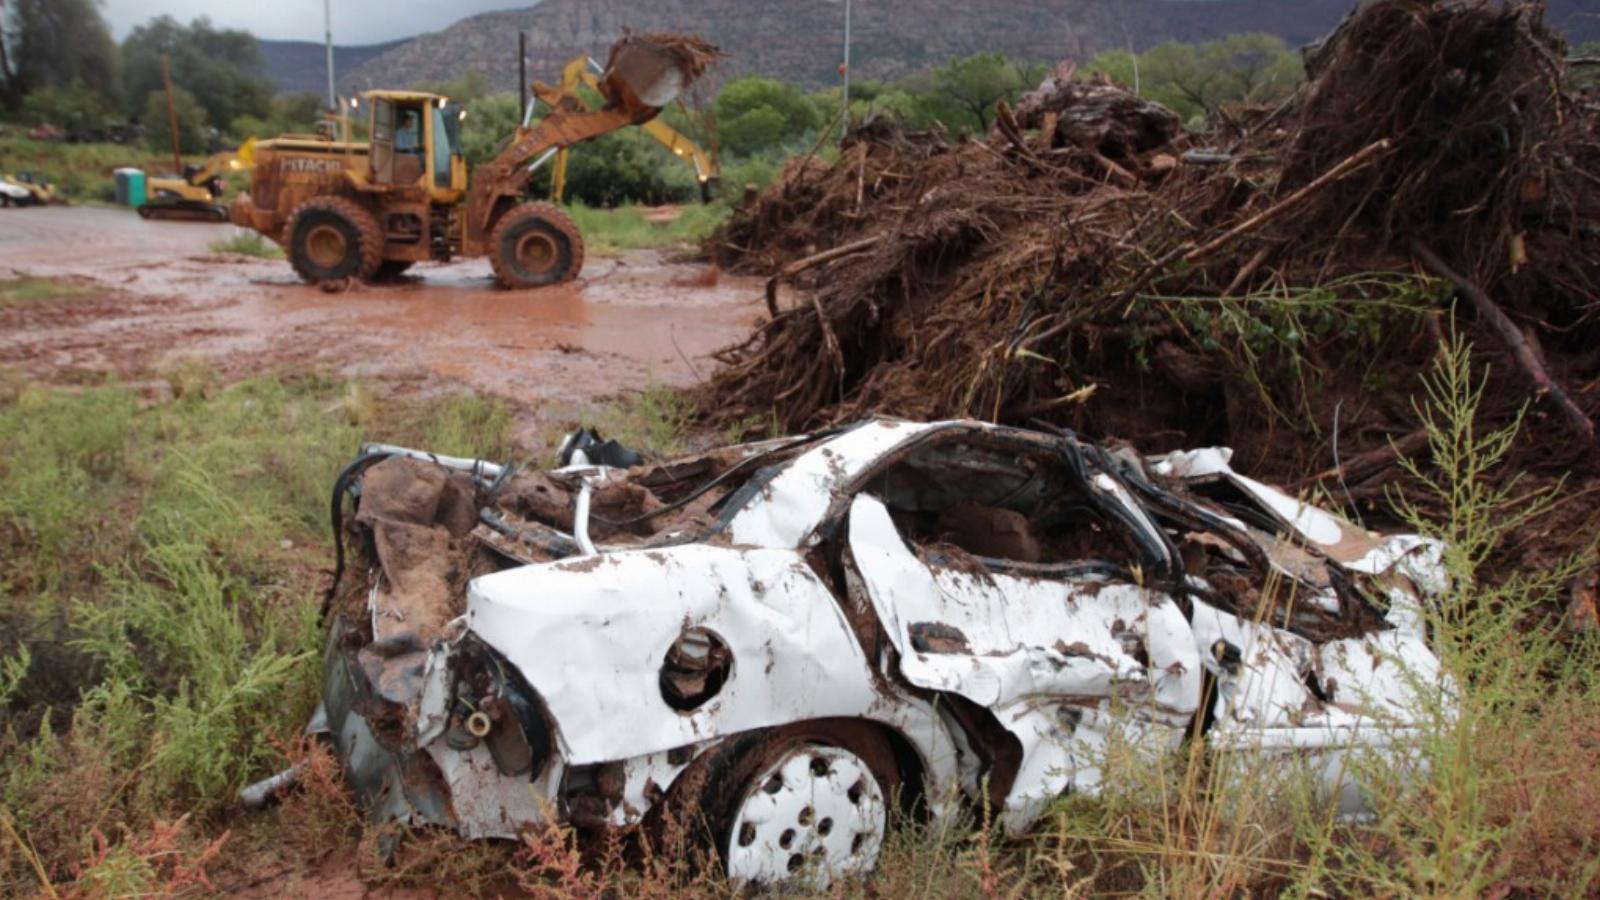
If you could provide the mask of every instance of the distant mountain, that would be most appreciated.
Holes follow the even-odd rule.
[[[347,91],[457,78],[471,69],[485,73],[496,89],[515,90],[517,31],[529,33],[529,77],[554,81],[564,61],[581,52],[600,57],[624,28],[701,33],[720,45],[729,57],[719,70],[723,78],[758,72],[813,87],[836,83],[842,44],[842,5],[837,0],[544,0],[534,6],[475,15],[441,31],[391,45],[348,49],[371,54],[362,62],[340,63],[341,87]],[[1335,26],[1355,6],[1354,0],[864,0],[853,5],[852,73],[864,78],[892,78],[945,63],[952,57],[990,50],[1033,60],[1085,59],[1104,49],[1131,45],[1141,49],[1164,40],[1205,40],[1239,32],[1262,31],[1279,35],[1293,46],[1311,42]],[[1548,21],[1566,29],[1573,41],[1600,39],[1600,18],[1587,11],[1596,0],[1548,0]],[[318,61],[312,80],[322,72]]]
[[[309,92],[323,94],[326,90],[326,53],[325,44],[305,41],[258,40],[263,72],[280,93]],[[404,39],[384,43],[361,46],[335,46],[335,76],[361,66],[378,56],[409,42]]]

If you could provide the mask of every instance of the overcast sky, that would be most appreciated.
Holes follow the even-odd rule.
[[[184,22],[207,15],[216,26],[245,29],[262,38],[322,41],[324,29],[323,0],[249,0],[221,3],[211,0],[105,0],[102,10],[119,42],[135,26],[164,13]],[[536,0],[331,0],[333,33],[336,44],[360,44],[375,43],[443,29],[461,18],[489,10],[534,6]]]

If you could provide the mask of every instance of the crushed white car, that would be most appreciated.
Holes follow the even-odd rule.
[[[1060,434],[963,421],[920,423],[881,418],[815,435],[732,447],[679,460],[621,468],[600,465],[616,447],[575,451],[574,464],[545,472],[372,446],[340,476],[332,506],[340,547],[319,723],[337,746],[351,785],[375,817],[447,826],[471,838],[509,838],[552,815],[585,830],[644,828],[666,815],[703,821],[731,878],[747,883],[871,870],[895,808],[938,817],[986,799],[1007,831],[1023,831],[1059,795],[1099,789],[1103,745],[1115,731],[1159,752],[1193,735],[1211,744],[1296,755],[1323,765],[1346,806],[1359,805],[1359,790],[1338,781],[1344,754],[1398,739],[1451,684],[1427,644],[1422,609],[1444,586],[1438,544],[1411,534],[1381,537],[1231,470],[1226,449],[1145,457]]]

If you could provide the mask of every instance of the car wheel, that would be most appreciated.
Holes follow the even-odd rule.
[[[866,874],[876,866],[887,831],[890,804],[899,799],[902,778],[893,748],[877,728],[866,723],[842,720],[790,727],[735,744],[730,766],[708,780],[700,809],[710,817],[708,823],[729,877],[735,884],[769,884],[790,880],[822,887],[835,878]]]

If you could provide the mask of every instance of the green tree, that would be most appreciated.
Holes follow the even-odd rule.
[[[471,166],[481,165],[495,155],[520,123],[519,96],[509,93],[497,93],[485,97],[466,107],[468,115],[462,124],[461,138],[464,157]]]
[[[173,93],[179,137],[179,148],[182,153],[191,154],[205,153],[207,149],[207,123],[206,112],[193,94],[186,89],[175,87]],[[154,152],[172,153],[171,131],[165,90],[148,91],[143,112],[146,142]]]
[[[1137,90],[1142,84],[1139,55],[1127,49],[1120,48],[1102,52],[1094,57],[1082,70],[1087,74],[1095,73],[1105,75],[1115,82]]]
[[[580,201],[593,207],[611,207],[630,202],[653,204],[687,201],[694,197],[693,178],[688,169],[673,159],[672,155],[639,129],[627,128],[575,146],[570,150],[565,201]],[[547,165],[536,182],[536,190],[548,193]]]
[[[34,125],[48,123],[70,131],[101,126],[110,111],[104,97],[81,80],[75,80],[66,85],[39,88],[27,95],[22,102],[21,113],[23,121]]]
[[[1269,102],[1287,95],[1305,77],[1300,60],[1279,37],[1263,34],[1242,34],[1200,44],[1169,42],[1156,45],[1138,57],[1142,95],[1171,107],[1186,119],[1214,115],[1227,104]],[[1131,86],[1130,82],[1107,69],[1108,73]],[[1099,57],[1092,66],[1099,67]]]
[[[242,141],[251,137],[265,139],[288,133],[311,133],[324,114],[325,99],[322,95],[309,92],[298,92],[272,97],[269,115],[264,117],[247,114],[234,117],[227,130],[235,140]]]
[[[116,47],[95,0],[12,0],[0,4],[0,91],[8,105],[15,108],[28,93],[41,88],[62,87],[79,82],[108,99],[115,99],[117,91]]]
[[[1002,101],[1014,104],[1020,95],[1038,84],[1046,70],[1042,65],[1009,60],[1000,53],[981,53],[958,59],[932,73],[931,80],[922,83],[925,109],[949,128],[967,128],[983,134],[988,131],[997,104]]]
[[[720,143],[727,153],[736,156],[748,156],[783,144],[795,134],[789,130],[787,121],[781,113],[767,106],[761,106],[749,110],[734,118],[721,124],[718,131]]]
[[[168,16],[162,16],[134,29],[123,45],[123,83],[133,101],[141,104],[150,92],[162,90],[161,56],[170,57],[173,84],[190,92],[213,123],[229,124],[245,114],[262,120],[270,115],[272,90],[261,73],[261,63],[256,40],[246,31],[214,28],[204,16],[185,26]]]
[[[768,151],[799,140],[824,123],[824,114],[794,86],[761,76],[752,76],[728,82],[721,90],[712,105],[719,146],[724,153],[734,156],[745,156]]]

